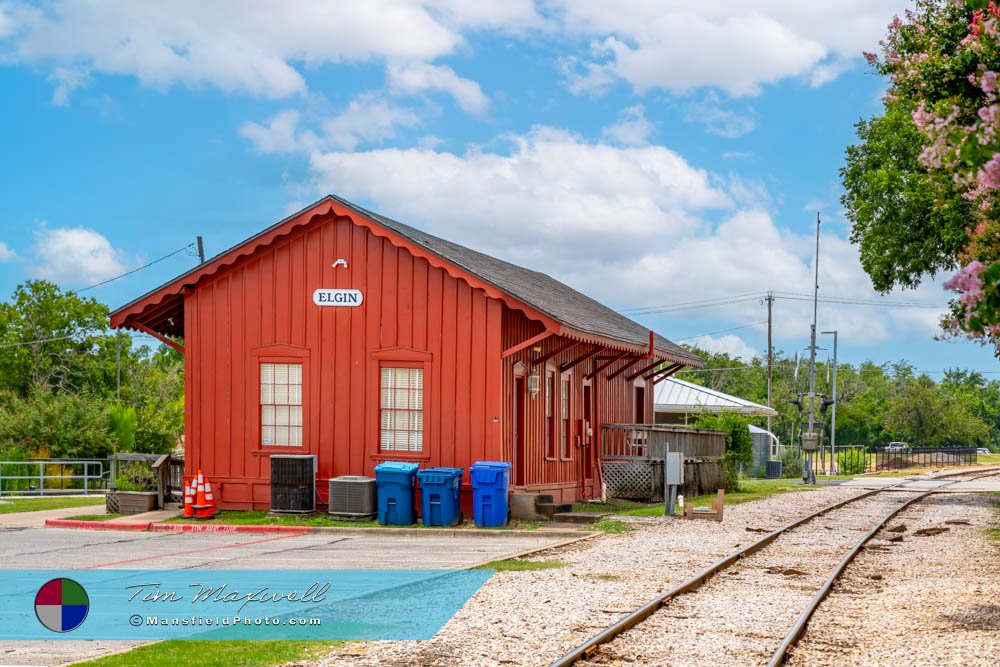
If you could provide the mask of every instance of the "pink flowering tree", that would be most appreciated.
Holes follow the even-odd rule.
[[[985,0],[918,0],[915,10],[893,20],[883,43],[881,55],[865,54],[870,64],[890,80],[886,98],[886,118],[892,113],[908,115],[899,130],[913,132],[920,144],[916,167],[926,173],[924,206],[950,207],[954,214],[937,228],[929,228],[920,221],[896,221],[907,226],[897,231],[913,254],[925,251],[942,253],[922,268],[959,268],[944,286],[954,294],[950,314],[941,321],[946,332],[993,344],[1000,354],[1000,149],[1000,91],[997,86],[1000,69],[1000,6]],[[921,246],[930,233],[951,239],[945,245]],[[857,187],[845,176],[845,188],[857,198]],[[859,168],[849,149],[847,171]],[[871,143],[871,133],[864,135],[865,125],[858,127],[864,141]],[[892,196],[905,197],[911,194],[899,188]],[[861,167],[871,170],[870,161]],[[854,236],[859,236],[857,219]],[[966,204],[956,203],[959,196]]]

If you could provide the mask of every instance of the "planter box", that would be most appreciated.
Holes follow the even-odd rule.
[[[123,515],[129,515],[138,514],[156,509],[157,501],[157,492],[117,491],[118,499],[119,513]]]

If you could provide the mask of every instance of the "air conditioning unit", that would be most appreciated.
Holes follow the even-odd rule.
[[[270,459],[271,463],[271,512],[307,513],[316,511],[315,493],[316,457],[311,455],[272,455]]]
[[[352,520],[360,520],[376,518],[378,510],[377,502],[376,479],[362,476],[340,476],[329,479],[329,504],[328,511],[330,515]]]

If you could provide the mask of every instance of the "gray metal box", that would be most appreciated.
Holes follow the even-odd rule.
[[[682,452],[664,452],[664,481],[666,485],[684,485],[684,461]]]
[[[821,441],[821,434],[818,432],[803,432],[800,434],[801,442],[801,446],[802,450],[808,452],[817,450]]]
[[[335,516],[358,520],[374,518],[378,513],[377,500],[376,480],[372,478],[363,476],[340,476],[329,479],[329,498],[328,513]]]

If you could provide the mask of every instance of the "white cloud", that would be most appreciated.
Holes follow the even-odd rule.
[[[179,0],[169,3],[114,1],[56,0],[42,8],[19,2],[1,16],[0,29],[10,36],[8,60],[24,63],[80,68],[103,74],[134,76],[145,85],[161,88],[177,85],[196,87],[207,86],[269,98],[280,98],[306,91],[301,66],[382,60],[426,62],[451,53],[466,41],[461,31],[488,28],[510,30],[538,23],[530,2],[504,3],[493,8],[447,0],[376,2],[315,2],[311,0],[289,0],[279,3],[262,0]]]
[[[364,94],[351,101],[346,109],[337,115],[324,121],[322,127],[326,142],[336,148],[352,150],[362,143],[376,143],[397,137],[397,128],[416,126],[420,121],[420,117],[412,110],[398,106],[374,94]]]
[[[655,125],[645,118],[645,110],[643,105],[636,105],[631,107],[624,109],[618,123],[603,129],[602,136],[616,143],[628,146],[641,146],[647,143],[650,136],[655,130]]]
[[[68,106],[70,94],[76,89],[81,87],[86,84],[88,77],[87,73],[78,69],[63,67],[56,67],[48,79],[55,84],[51,101],[54,106]]]
[[[10,248],[4,242],[0,241],[0,262],[10,261],[16,258],[16,253]]]
[[[300,112],[295,110],[285,110],[268,119],[264,124],[249,122],[244,123],[239,130],[239,134],[251,142],[257,151],[267,154],[275,154],[292,153],[307,149],[309,142],[299,134]]]
[[[575,92],[598,92],[616,79],[624,80],[640,92],[654,88],[682,94],[701,88],[717,88],[735,97],[758,94],[763,86],[789,78],[801,78],[815,86],[825,84],[859,61],[860,51],[875,49],[893,15],[906,7],[897,0],[843,0],[833,3],[792,3],[785,0],[749,0],[735,4],[729,0],[704,0],[694,3],[684,0],[620,0],[612,4],[601,0],[553,0],[551,4],[565,31],[591,37],[598,48],[589,60],[579,59],[573,63],[568,83]]]
[[[394,92],[406,94],[418,94],[428,91],[440,91],[449,94],[462,109],[470,113],[481,114],[489,107],[489,100],[475,81],[459,77],[450,67],[421,63],[411,63],[407,64],[391,64],[388,69],[389,88]]]
[[[739,336],[730,334],[720,337],[700,336],[685,342],[714,354],[726,354],[731,357],[749,361],[755,357],[761,356],[762,352],[755,349],[743,341]]]
[[[523,135],[508,135],[492,149],[472,148],[461,154],[424,148],[310,152],[309,157],[316,191],[336,193],[444,237],[516,263],[549,273],[615,307],[654,306],[735,294],[773,290],[810,295],[815,238],[808,228],[799,233],[777,226],[768,210],[773,204],[759,185],[715,175],[693,166],[675,152],[661,146],[621,147],[589,142],[559,129],[538,127]],[[842,338],[858,345],[914,336],[927,340],[935,334],[937,310],[873,308],[848,304],[821,304],[820,327],[840,330]],[[876,299],[851,243],[824,228],[821,246],[821,295],[861,299]],[[802,340],[808,333],[812,312],[807,300],[782,299],[775,305],[775,341]],[[720,327],[758,322],[765,317],[764,307],[755,300],[718,309],[676,313],[669,317],[721,317]],[[945,303],[941,289],[929,284],[907,299]]]
[[[745,159],[753,156],[753,151],[727,151],[721,154],[722,159],[730,160],[735,159]]]
[[[689,104],[686,109],[685,120],[701,124],[705,126],[708,132],[727,138],[734,139],[745,135],[756,129],[757,125],[752,115],[739,113],[723,108],[721,98],[711,91],[703,100]]]
[[[353,100],[338,114],[317,120],[319,130],[302,129],[302,114],[295,110],[282,111],[261,124],[250,122],[244,123],[239,130],[240,134],[251,142],[256,151],[267,154],[281,154],[316,151],[326,149],[353,150],[363,144],[376,144],[396,138],[398,129],[419,125],[421,118],[414,110],[397,105],[375,93],[363,93]]]
[[[34,251],[36,262],[31,272],[38,277],[57,282],[66,282],[79,285],[99,282],[123,273],[131,267],[123,252],[112,247],[108,239],[96,231],[84,228],[48,228],[44,226],[38,231]]]

